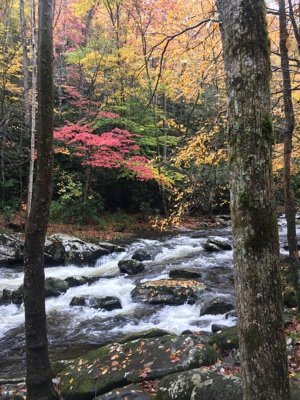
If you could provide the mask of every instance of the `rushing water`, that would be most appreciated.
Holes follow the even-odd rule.
[[[187,329],[194,331],[211,331],[212,322],[230,326],[236,322],[233,318],[225,319],[225,315],[210,315],[200,316],[201,306],[206,299],[216,296],[233,297],[232,251],[222,251],[218,253],[207,253],[201,246],[211,236],[231,239],[231,229],[224,229],[185,233],[156,240],[140,239],[127,246],[123,253],[115,253],[99,258],[94,267],[70,265],[46,268],[46,276],[64,279],[71,276],[101,277],[95,283],[72,288],[57,298],[50,298],[46,300],[50,349],[52,356],[70,357],[94,346],[98,346],[125,334],[152,328],[160,328],[178,334]],[[168,278],[169,271],[174,268],[194,267],[201,271],[203,281],[207,287],[195,305],[186,304],[179,306],[157,306],[134,303],[131,299],[130,293],[138,282]],[[24,376],[24,311],[23,306],[12,305],[0,306],[0,378]],[[69,305],[73,296],[88,295],[100,296],[116,296],[121,300],[122,308],[111,311],[98,310],[87,307],[73,307]],[[130,277],[119,273],[118,261],[130,258],[136,249],[144,249],[152,255],[152,261],[145,261],[145,271],[137,276]],[[17,289],[23,282],[23,273],[21,269],[0,268],[0,291],[5,288],[12,290]],[[284,221],[280,219],[280,234],[285,235]]]

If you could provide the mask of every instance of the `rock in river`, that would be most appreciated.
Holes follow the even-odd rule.
[[[202,274],[200,273],[198,269],[194,268],[178,268],[170,270],[169,275],[170,278],[173,279],[196,279],[201,278]]]
[[[194,280],[183,280],[161,279],[163,280],[149,281],[138,284],[135,289],[131,292],[132,299],[136,302],[141,302],[153,304],[158,304],[181,305],[185,303],[194,304],[198,297],[198,293],[204,290],[206,286],[202,283]]]
[[[145,265],[139,261],[134,259],[125,259],[127,260],[122,260],[118,262],[118,265],[120,272],[125,273],[126,273],[129,275],[135,275],[139,273],[144,271],[145,267]]]
[[[201,308],[200,316],[211,314],[212,315],[224,314],[234,309],[235,307],[231,301],[225,298],[221,298],[217,297],[219,298],[214,298],[203,305]]]
[[[94,264],[98,257],[111,253],[111,251],[106,248],[100,246],[95,244],[83,241],[76,237],[71,236],[62,234],[56,234],[48,237],[46,242],[45,249],[45,259],[48,264],[64,264],[64,265],[72,263],[76,264],[80,264],[84,263],[89,264]]]
[[[146,251],[142,249],[137,249],[132,256],[132,259],[140,261],[145,261],[150,260],[152,259],[151,254],[150,254]]]
[[[106,309],[104,310],[110,311],[116,309],[121,309],[122,307],[120,300],[116,297],[109,296],[105,297],[100,297],[90,296],[86,295],[88,296],[73,297],[70,303],[71,306],[88,306],[92,308],[99,309]]]

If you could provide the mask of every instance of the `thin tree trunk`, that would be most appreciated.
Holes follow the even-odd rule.
[[[222,25],[223,53],[227,78],[229,149],[231,180],[231,207],[233,232],[235,285],[237,298],[238,328],[239,332],[243,385],[243,400],[289,400],[289,387],[287,361],[282,311],[282,296],[279,263],[279,251],[277,221],[272,176],[272,154],[273,134],[270,109],[270,70],[269,45],[265,15],[265,4],[263,0],[217,0]]]
[[[294,195],[291,184],[291,167],[292,147],[293,134],[295,126],[295,118],[291,92],[291,80],[289,66],[289,58],[287,45],[288,35],[285,4],[285,0],[279,0],[279,13],[280,35],[280,45],[281,65],[283,80],[283,88],[284,110],[285,118],[284,141],[284,197],[285,215],[287,223],[287,237],[291,267],[291,278],[296,294],[298,310],[300,310],[300,293],[298,269],[299,269],[299,257],[296,232],[296,224],[295,220],[296,212],[294,199]]]
[[[36,37],[36,26],[35,5],[35,0],[31,0],[31,35],[32,57],[32,84],[31,107],[31,135],[30,154],[29,177],[28,187],[27,210],[27,215],[29,216],[31,209],[33,189],[34,174],[35,152],[36,121],[36,105],[37,83],[37,60]]]
[[[50,400],[58,398],[52,383],[48,349],[45,305],[44,288],[44,245],[48,222],[52,189],[53,117],[53,46],[52,31],[53,5],[52,0],[39,0],[39,39],[38,72],[38,130],[37,153],[37,176],[32,205],[26,228],[24,259],[25,268],[24,283],[24,295],[25,317],[27,373],[26,378],[28,400]]]

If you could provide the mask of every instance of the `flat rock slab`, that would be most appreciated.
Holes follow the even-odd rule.
[[[202,275],[200,271],[199,273],[199,269],[193,268],[178,268],[170,270],[169,275],[170,278],[173,279],[187,279],[192,280],[201,278]]]
[[[116,388],[123,387],[132,383],[136,383],[147,380],[155,380],[170,374],[205,365],[212,365],[218,357],[218,353],[210,346],[206,342],[205,338],[190,335],[176,336],[169,335],[161,337],[146,339],[140,339],[122,344],[115,343],[90,352],[83,357],[73,360],[63,371],[61,377],[61,390],[65,400],[91,400],[97,395],[104,394]]]
[[[138,284],[135,289],[131,292],[132,299],[136,302],[140,302],[152,304],[159,304],[180,305],[185,303],[192,304],[196,302],[199,293],[205,289],[205,285],[202,283],[195,280],[185,280],[163,279],[162,280],[150,281]]]

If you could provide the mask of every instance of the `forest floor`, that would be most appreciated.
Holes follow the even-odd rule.
[[[54,221],[50,222],[48,228],[48,235],[58,233],[62,233],[78,237],[83,240],[98,241],[114,241],[121,242],[140,237],[155,237],[170,233],[181,232],[187,230],[193,230],[209,228],[215,228],[221,226],[216,216],[199,216],[195,217],[187,216],[183,218],[178,224],[165,224],[163,218],[148,217],[140,214],[113,213],[104,215],[100,224],[72,224]],[[6,217],[0,214],[0,232],[7,233],[11,233],[15,232],[24,233],[25,223],[24,217],[17,214],[8,220]]]

